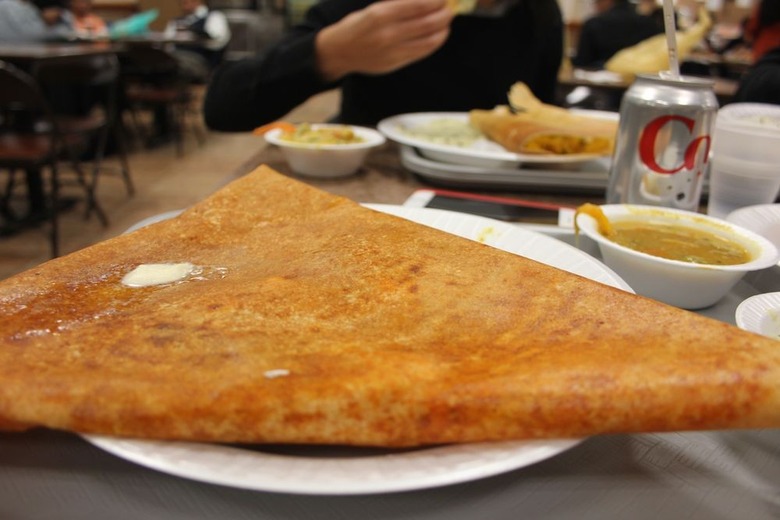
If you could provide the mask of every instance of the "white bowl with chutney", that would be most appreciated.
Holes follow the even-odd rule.
[[[370,151],[385,142],[386,138],[380,133],[372,129],[358,126],[333,124],[305,124],[306,131],[288,135],[281,129],[273,129],[264,134],[267,142],[279,146],[290,167],[295,173],[305,176],[323,178],[336,178],[352,175],[361,167]],[[344,132],[348,134],[348,138],[343,137]],[[299,129],[305,125],[298,125]]]
[[[597,243],[604,262],[618,274],[639,294],[685,309],[697,309],[710,306],[721,300],[747,272],[768,268],[778,263],[778,249],[767,239],[753,232],[723,220],[688,211],[641,205],[616,204],[598,206],[614,230],[607,238],[594,216],[581,212],[576,215],[576,224],[580,231]]]

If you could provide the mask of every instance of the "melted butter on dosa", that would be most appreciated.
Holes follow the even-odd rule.
[[[0,283],[0,424],[36,426],[133,437],[228,442],[310,443],[397,446],[527,438],[580,437],[598,433],[780,426],[780,350],[775,342],[725,324],[623,292],[493,248],[362,207],[350,201],[319,191],[262,167],[178,216],[49,262]],[[119,283],[123,275],[142,263],[180,263],[224,267],[226,276],[165,286],[130,288]]]

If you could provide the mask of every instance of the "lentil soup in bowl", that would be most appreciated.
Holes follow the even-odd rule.
[[[710,306],[721,300],[747,272],[763,269],[775,265],[779,255],[777,248],[765,238],[753,232],[723,220],[692,212],[662,207],[622,204],[597,206],[585,205],[578,209],[575,222],[578,231],[596,242],[604,262],[618,274],[639,294],[685,309],[696,309]]]

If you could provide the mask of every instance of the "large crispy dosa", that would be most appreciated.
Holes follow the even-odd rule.
[[[469,114],[470,123],[488,137],[512,152],[524,154],[550,154],[567,155],[574,154],[607,155],[612,153],[617,132],[617,121],[573,113],[563,108],[543,103],[535,97],[525,83],[516,83],[510,90],[508,98],[510,106],[498,106],[491,110],[471,110]]]
[[[597,433],[780,426],[780,350],[777,343],[728,325],[586,280],[514,255],[377,212],[301,184],[262,167],[174,219],[120,236],[0,282],[0,423],[142,437],[234,442],[328,443],[396,446],[522,438],[587,436]],[[208,279],[132,290],[119,282],[123,275],[140,263],[189,261],[205,267]]]

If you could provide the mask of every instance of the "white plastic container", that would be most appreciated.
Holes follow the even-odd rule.
[[[724,218],[733,211],[742,207],[774,202],[780,192],[780,106],[755,103],[738,103],[725,106],[719,111],[715,125],[709,188],[709,200],[707,213],[712,216]]]

